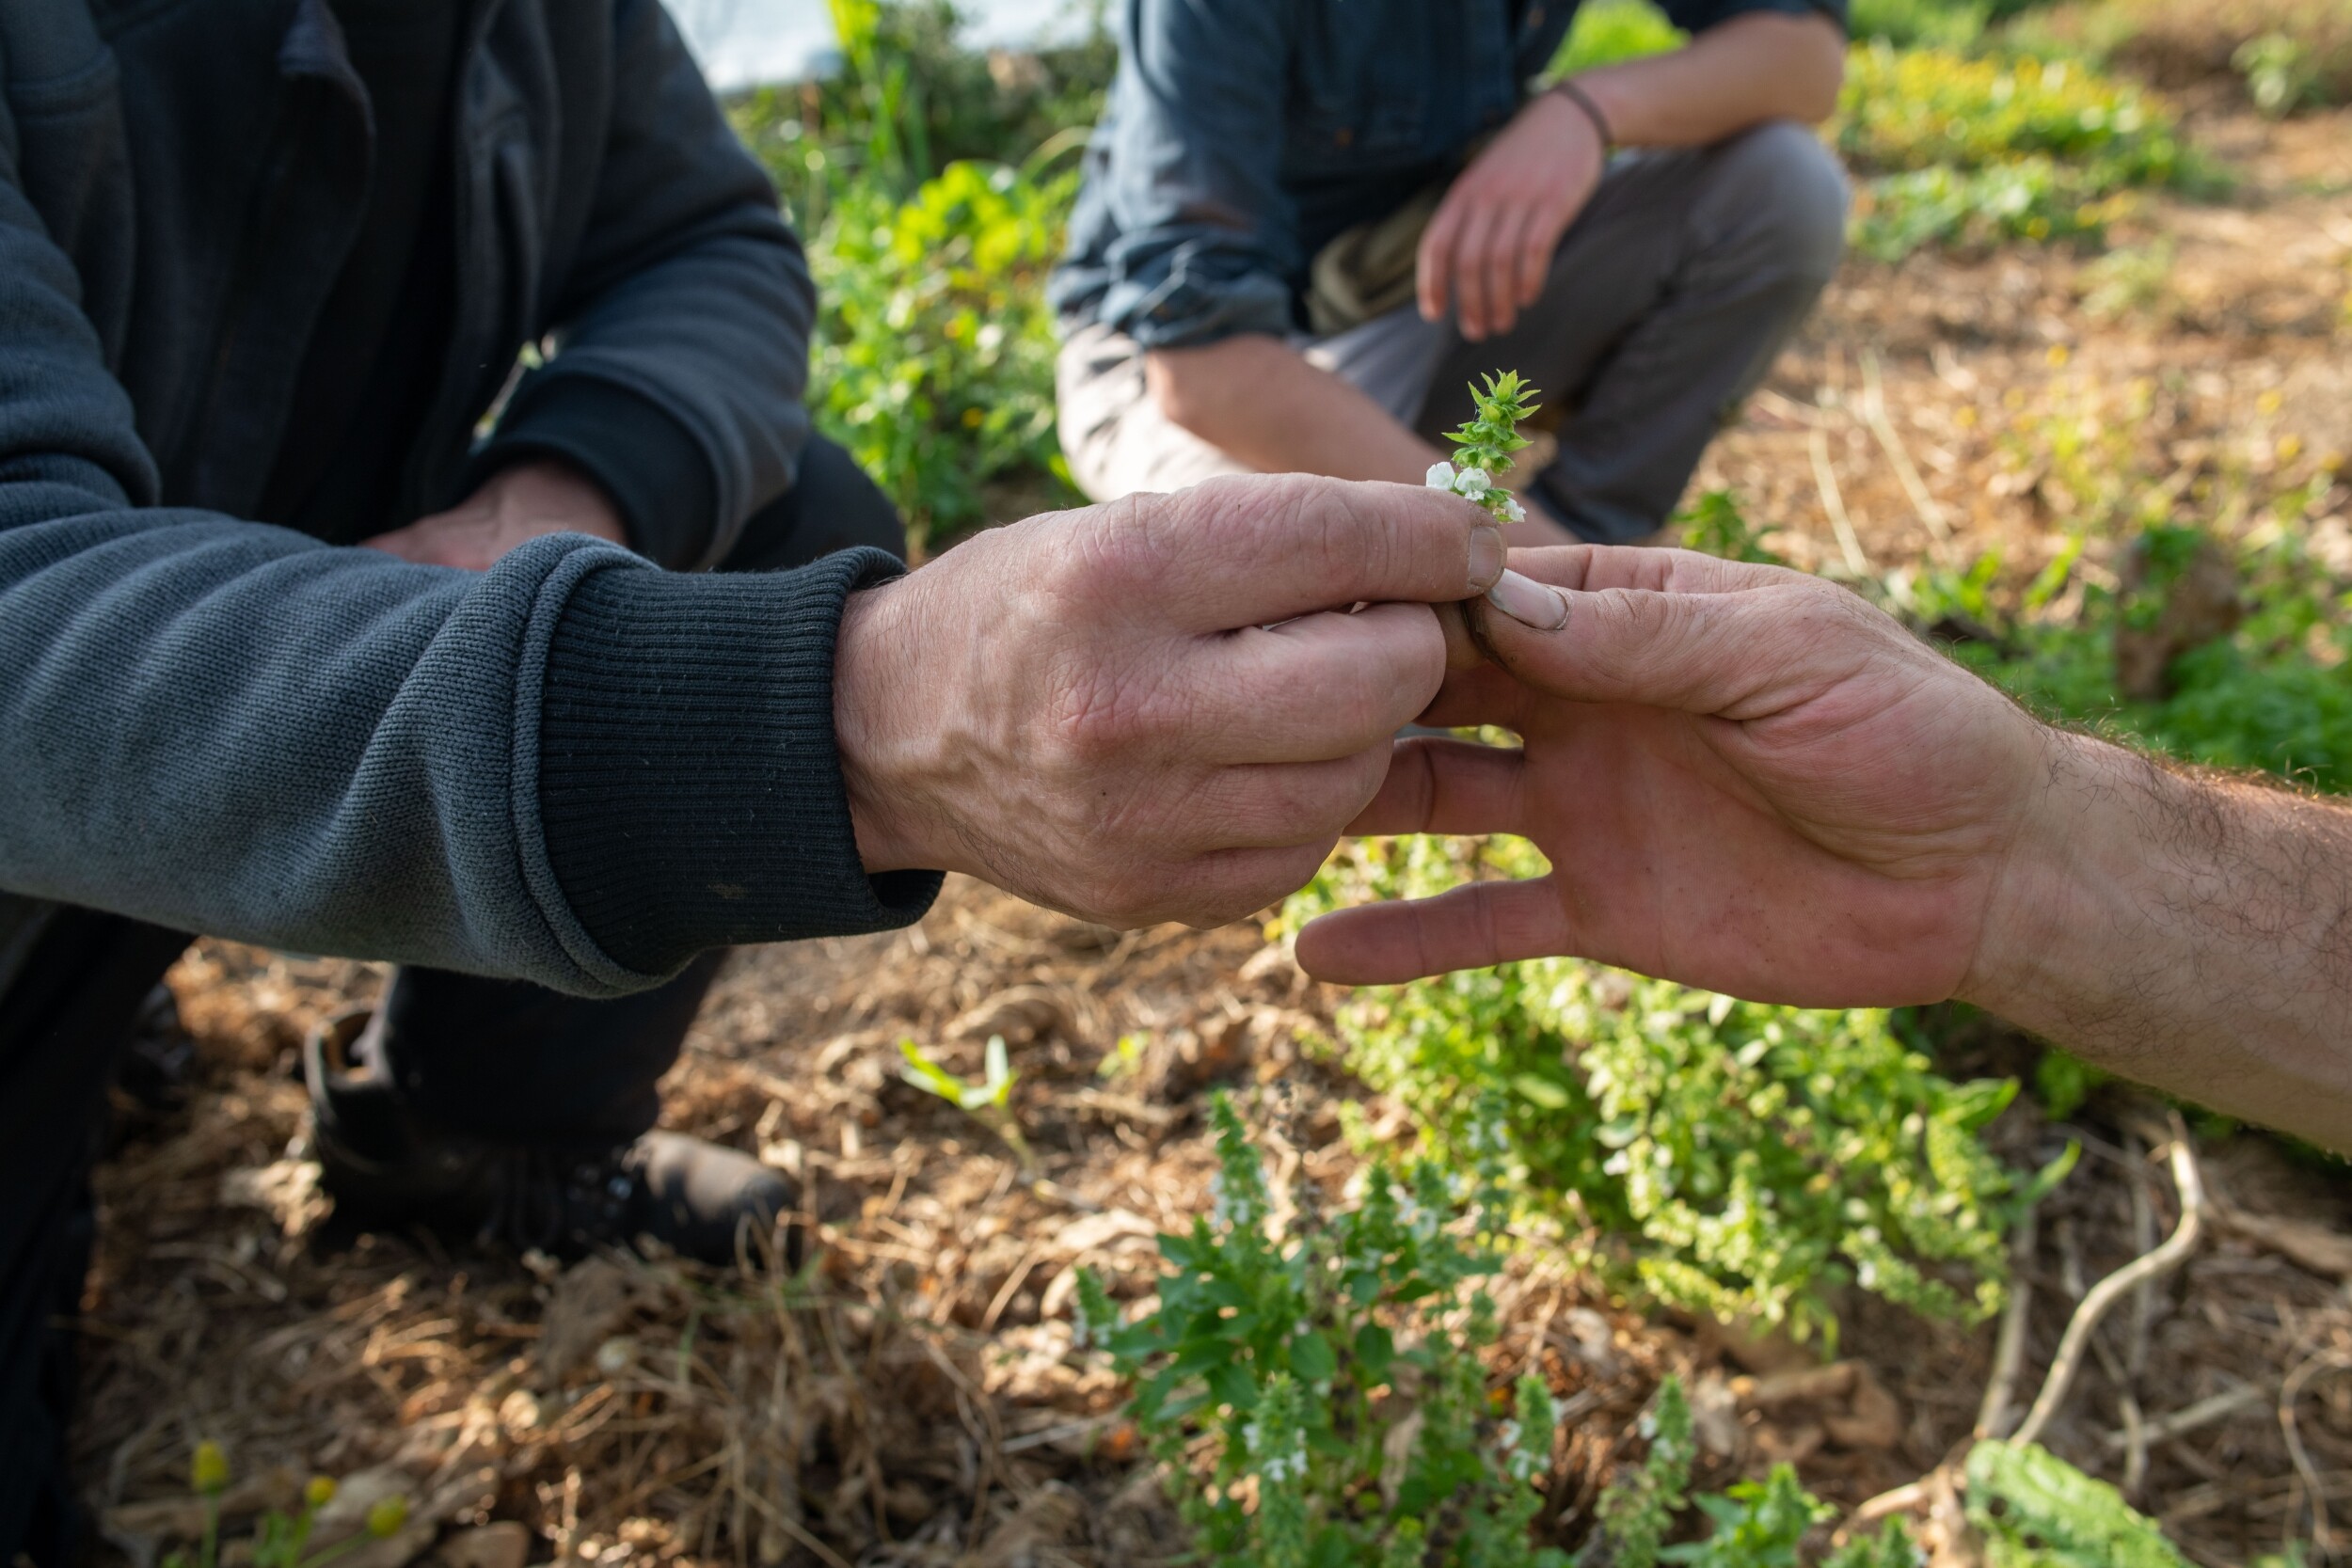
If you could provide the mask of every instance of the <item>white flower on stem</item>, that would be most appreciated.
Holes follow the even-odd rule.
[[[1465,467],[1454,476],[1454,484],[1456,493],[1474,499],[1482,499],[1487,490],[1493,488],[1490,477],[1485,469],[1477,467]]]
[[[1527,514],[1524,506],[1516,496],[1506,497],[1503,502],[1505,516],[1512,522],[1522,522],[1526,520]]]
[[[1427,470],[1424,477],[1425,487],[1449,491],[1454,489],[1455,483],[1455,473],[1449,462],[1440,461],[1432,465]]]

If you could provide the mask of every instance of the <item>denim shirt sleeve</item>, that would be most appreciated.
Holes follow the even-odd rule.
[[[1094,261],[1100,297],[1091,315],[1149,348],[1200,343],[1244,333],[1285,334],[1292,328],[1291,278],[1300,270],[1295,207],[1279,181],[1284,136],[1285,85],[1295,13],[1287,0],[1124,0],[1120,21],[1120,63],[1108,113],[1090,157],[1089,197],[1106,204],[1112,239]]]

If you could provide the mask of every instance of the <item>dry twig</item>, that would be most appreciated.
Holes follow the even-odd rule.
[[[1918,516],[1939,543],[1948,542],[1952,535],[1950,523],[1941,505],[1928,490],[1908,450],[1887,412],[1879,360],[1875,352],[1866,350],[1862,356],[1865,388],[1858,405],[1861,417],[1885,451],[1900,483]]]
[[[2030,1206],[2020,1216],[2011,1239],[2010,1296],[1996,1339],[1994,1369],[1981,1403],[1974,1435],[1979,1440],[2002,1437],[2009,1424],[2012,1394],[2022,1368],[2033,1290],[2027,1272],[2038,1242],[2038,1212]]]
[[[1823,506],[1831,520],[1846,566],[1855,578],[1867,577],[1871,570],[1846,509],[1831,462],[1826,434],[1817,425],[1809,433],[1808,445],[1814,475]]]
[[[2327,1490],[2317,1467],[2301,1438],[2295,1404],[2310,1379],[2326,1372],[2352,1370],[2352,1357],[2341,1352],[2319,1352],[2297,1364],[2281,1383],[2277,1412],[2281,1433],[2312,1515],[2312,1542],[2322,1560],[2331,1560],[2335,1554],[2332,1528],[2327,1506]]]
[[[2175,1115],[2169,1162],[2181,1204],[2181,1219],[2167,1242],[2103,1278],[2085,1295],[2070,1322],[2035,1404],[2010,1441],[2021,1445],[2037,1441],[2064,1401],[2100,1322],[2118,1301],[2143,1283],[2171,1273],[2195,1250],[2201,1233],[2205,1201],[2201,1169],[2186,1132]]]

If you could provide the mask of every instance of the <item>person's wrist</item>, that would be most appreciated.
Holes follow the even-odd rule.
[[[2036,724],[2042,747],[2030,797],[2023,804],[2019,825],[2001,856],[1979,945],[1958,994],[1963,1000],[2027,1027],[2047,1027],[2115,966],[2112,945],[2130,942],[2141,911],[2135,886],[2149,856],[2140,804],[2155,790],[2186,784],[2144,757],[2094,738]]]
[[[535,456],[503,467],[483,483],[482,493],[499,522],[538,531],[567,531],[586,534],[626,546],[630,541],[618,509],[602,485],[568,461],[550,456]]]
[[[910,680],[921,675],[905,668],[913,641],[898,622],[903,592],[895,583],[850,594],[844,602],[835,645],[834,706],[836,747],[861,863],[869,874],[914,869],[955,869],[928,843],[926,831],[938,816],[921,803],[918,785],[928,736],[912,713]]]
[[[1547,88],[1542,97],[1566,107],[1591,130],[1604,160],[1619,144],[1611,115],[1588,86],[1570,76],[1559,78]]]

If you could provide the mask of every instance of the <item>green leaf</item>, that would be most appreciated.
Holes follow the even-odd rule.
[[[1353,1343],[1353,1357],[1367,1378],[1376,1380],[1382,1376],[1397,1357],[1394,1339],[1391,1330],[1379,1324],[1367,1323],[1359,1329]]]
[[[1311,1384],[1324,1382],[1333,1377],[1337,1370],[1337,1356],[1327,1338],[1320,1331],[1311,1331],[1292,1339],[1290,1358],[1291,1370],[1303,1382]]]
[[[1202,1338],[1188,1339],[1179,1346],[1168,1370],[1179,1376],[1200,1375],[1216,1367],[1232,1363],[1235,1347],[1221,1338]]]
[[[2005,1442],[1980,1442],[1970,1451],[1965,1467],[1969,1523],[1986,1536],[1992,1568],[2187,1568],[2184,1560],[2153,1520],[2134,1511],[2114,1487],[2086,1475],[2037,1445],[2015,1446]]]
[[[1557,1082],[1530,1073],[1521,1073],[1511,1080],[1513,1089],[1522,1098],[1545,1110],[1559,1111],[1567,1109],[1573,1101],[1569,1092]]]
[[[1206,1380],[1210,1392],[1216,1400],[1239,1411],[1252,1409],[1260,1398],[1258,1386],[1248,1368],[1240,1363],[1229,1361],[1208,1371]]]
[[[1976,1080],[1958,1086],[1947,1098],[1947,1105],[1958,1125],[1967,1132],[1979,1131],[1994,1119],[2014,1101],[2021,1085],[2013,1079]]]

